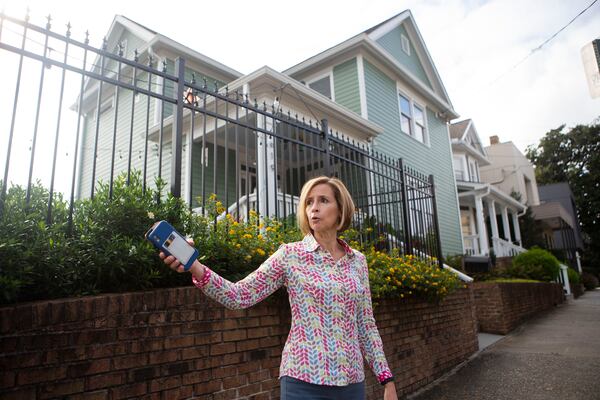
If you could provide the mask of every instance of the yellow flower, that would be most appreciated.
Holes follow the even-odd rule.
[[[247,239],[251,239],[252,237],[252,235],[247,233],[248,234],[245,234],[244,233],[243,238]]]
[[[260,256],[264,256],[266,254],[264,250],[260,248],[258,248],[257,250],[256,248],[256,253],[260,255]]]
[[[235,233],[235,232],[232,228],[229,232],[229,235],[234,235]]]
[[[248,260],[249,260],[253,257],[250,255],[246,255],[245,259]]]
[[[266,231],[269,232],[273,230],[273,228],[269,226],[269,227],[266,228]]]
[[[238,243],[237,245],[236,243],[236,248],[238,248],[238,250],[241,246],[242,245]]]

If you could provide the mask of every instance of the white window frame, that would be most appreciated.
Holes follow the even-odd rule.
[[[402,33],[401,34],[401,47],[404,53],[408,55],[409,56],[411,55],[410,48],[410,42],[408,38]]]
[[[453,166],[455,177],[455,179],[462,181],[465,181],[464,159],[464,157],[460,155],[454,155],[453,158]],[[461,175],[461,177],[456,176],[458,171]]]
[[[469,157],[468,163],[469,181],[472,182],[479,182],[479,176],[478,165],[477,161]]]
[[[417,107],[422,111],[423,117],[423,137],[421,143],[425,144],[429,146],[429,134],[427,118],[427,107],[421,105],[421,104],[411,100],[411,105],[413,108],[413,121],[414,127],[413,131],[416,135],[416,129],[417,125],[414,108]],[[414,138],[418,141],[420,140]]]
[[[335,94],[334,85],[333,72],[333,68],[331,68],[326,71],[312,76],[305,80],[305,84],[309,89],[314,90],[309,85],[324,78],[329,77],[330,88],[331,94],[331,100],[335,102]],[[322,95],[325,97],[328,97],[324,95]],[[316,92],[320,94],[322,93]]]
[[[397,100],[398,98],[398,107],[400,118],[400,128],[401,132],[413,138],[414,132],[413,124],[414,122],[414,115],[412,106],[412,102],[411,98],[404,93],[398,90]],[[402,116],[405,115],[402,110],[402,107],[400,97],[402,97],[408,101],[410,114],[406,117],[409,119],[409,132],[405,132],[402,128]]]
[[[429,133],[427,117],[427,106],[424,106],[420,103],[415,101],[412,96],[408,95],[405,91],[404,92],[397,83],[397,97],[399,116],[401,120],[403,114],[400,102],[400,96],[401,96],[408,100],[410,108],[411,115],[410,116],[410,128],[411,132],[409,133],[404,132],[400,125],[400,131],[413,139],[418,142],[428,147],[430,147]],[[424,125],[423,140],[418,140],[415,135],[416,135],[415,105],[422,110],[424,118]]]

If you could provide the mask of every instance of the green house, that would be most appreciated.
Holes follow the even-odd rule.
[[[185,78],[208,84],[260,104],[277,105],[277,109],[289,110],[294,119],[315,124],[326,117],[330,128],[357,145],[383,154],[391,160],[401,160],[423,175],[434,175],[439,225],[443,254],[463,253],[457,196],[448,129],[449,121],[457,117],[410,11],[406,11],[390,19],[282,72],[265,67],[245,75],[122,16],[116,17],[107,36],[107,49],[131,59],[136,49],[139,61],[146,64],[151,56],[155,64],[173,74],[177,57],[185,59]],[[269,202],[293,210],[300,194],[288,182],[301,181],[323,172],[323,165],[304,156],[292,155],[284,164],[278,152],[286,152],[285,145],[257,132],[254,137],[243,135],[225,121],[187,112],[183,116],[183,140],[182,193],[197,210],[202,206],[201,199],[214,192],[226,208],[242,213],[240,205],[256,208],[263,214],[270,215]],[[130,167],[145,171],[149,181],[158,174],[167,180],[170,175],[171,130],[173,126],[173,106],[163,101],[105,83],[101,90],[98,81],[88,80],[83,95],[73,107],[82,111],[83,125],[78,192],[80,198],[92,195],[92,182],[110,179],[111,171],[123,171]],[[240,116],[222,102],[212,99],[206,107],[239,122],[238,126],[255,126],[276,132],[277,124],[257,112]],[[155,74],[150,77],[143,71],[136,71],[136,83],[159,91],[172,92],[174,85]],[[130,66],[121,67],[113,60],[104,64],[99,56],[94,63],[97,72],[104,65],[104,74],[133,78],[134,72]],[[296,132],[290,138],[301,140],[302,135]],[[360,182],[370,179],[365,175],[357,178]],[[343,177],[343,170],[333,172]]]

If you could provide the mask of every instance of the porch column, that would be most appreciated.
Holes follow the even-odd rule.
[[[515,239],[519,244],[522,248],[522,243],[520,229],[518,218],[518,216],[516,212],[512,212],[511,214],[512,216],[514,229]]]
[[[510,242],[512,242],[508,217],[508,207],[504,206],[502,209],[502,214],[503,226],[505,237],[504,239]]]
[[[488,202],[488,211],[492,233],[492,241],[489,246],[494,250],[495,254],[498,254],[498,249],[496,249],[496,239],[499,238],[499,235],[497,222],[495,205],[495,201],[490,199]]]
[[[258,133],[257,162],[257,184],[258,188],[257,193],[259,204],[259,214],[263,217],[267,216],[274,217],[276,209],[275,201],[276,185],[274,173],[275,171],[275,160],[273,138],[265,133]],[[271,121],[262,117],[262,115],[257,115],[257,127],[272,131],[273,126]]]
[[[477,226],[479,241],[479,245],[481,254],[485,255],[489,254],[489,248],[486,229],[483,209],[482,198],[478,196],[475,196],[475,202],[476,210],[475,217],[476,215]]]

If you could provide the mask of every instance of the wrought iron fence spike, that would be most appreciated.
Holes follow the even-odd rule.
[[[137,49],[138,48],[134,49],[134,61],[137,62],[138,62],[139,58],[139,54]]]
[[[107,40],[106,36],[104,36],[102,42],[102,50],[104,50],[104,52],[107,48]]]
[[[206,90],[207,86],[207,81],[206,77],[203,76],[203,88],[205,88]]]
[[[195,74],[196,73],[192,72],[191,81],[192,84],[195,84],[196,83],[195,78]]]
[[[68,39],[71,35],[71,29],[72,27],[70,21],[69,21],[66,26],[67,28],[66,35]]]
[[[121,58],[123,55],[123,44],[124,43],[120,42],[118,44],[118,54]]]
[[[28,22],[30,19],[30,9],[28,6],[26,9],[25,22]]]
[[[214,82],[213,80],[214,88],[214,92],[217,92],[218,90],[218,84],[216,80]]]
[[[166,60],[163,60],[162,63],[162,72],[166,72],[167,68],[167,64]]]
[[[89,44],[89,30],[86,30],[85,34],[85,38],[84,42],[86,45]]]

